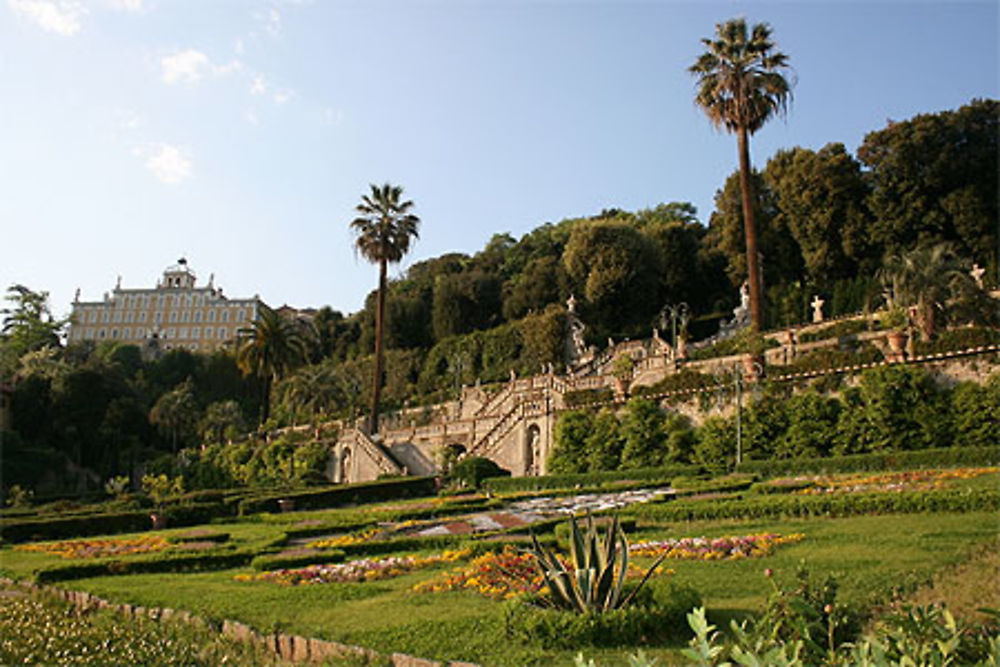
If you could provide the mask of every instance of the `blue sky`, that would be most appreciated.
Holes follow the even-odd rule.
[[[998,97],[998,2],[536,2],[229,0],[0,0],[0,288],[16,282],[50,292],[56,315],[67,314],[76,287],[85,299],[98,299],[121,275],[123,286],[152,286],[164,268],[185,254],[203,283],[211,272],[231,296],[259,295],[272,305],[331,306],[353,313],[376,283],[376,269],[354,257],[348,225],[355,205],[371,181],[402,184],[422,219],[421,238],[402,266],[449,251],[475,252],[497,231],[520,235],[547,221],[592,214],[613,206],[632,210],[670,201],[691,201],[707,223],[714,193],[737,163],[734,138],[714,130],[692,102],[694,83],[686,71],[717,23],[738,15],[771,23],[779,48],[789,55],[797,82],[789,117],[767,125],[751,142],[753,161],[760,166],[779,148],[842,142],[853,151],[867,132],[920,113],[955,108],[976,97]]]

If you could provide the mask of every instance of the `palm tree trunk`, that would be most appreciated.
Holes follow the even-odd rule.
[[[752,188],[750,180],[751,171],[749,153],[749,140],[746,128],[740,128],[737,134],[738,140],[740,171],[740,180],[745,233],[745,239],[750,301],[751,331],[758,334],[763,328],[762,287],[758,257],[758,239],[752,204]]]
[[[272,384],[270,376],[266,376],[262,378],[262,400],[260,425],[266,423],[270,415],[270,404],[271,384]]]
[[[383,258],[380,262],[379,286],[377,296],[375,331],[375,354],[371,417],[370,422],[370,433],[375,436],[378,432],[378,424],[383,372],[383,345],[385,297],[387,278],[387,261]]]

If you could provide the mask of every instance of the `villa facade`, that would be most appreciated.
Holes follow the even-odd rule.
[[[74,299],[68,342],[92,340],[96,342],[115,341],[140,346],[155,339],[161,349],[185,348],[194,351],[210,351],[231,342],[236,338],[238,330],[257,319],[262,302],[257,294],[249,298],[230,298],[223,295],[223,290],[215,286],[213,275],[204,286],[196,286],[196,276],[183,258],[165,270],[161,279],[153,288],[122,288],[120,277],[114,289],[99,301],[80,301],[79,289]]]

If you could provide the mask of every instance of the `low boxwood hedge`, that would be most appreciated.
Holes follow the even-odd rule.
[[[244,566],[251,562],[255,554],[251,551],[217,551],[205,553],[165,553],[146,558],[98,560],[82,563],[52,565],[36,570],[33,577],[36,583],[48,583],[93,577],[132,574],[194,571],[226,569]]]
[[[61,517],[18,519],[0,519],[0,534],[5,542],[16,542],[50,540],[146,530],[151,527],[150,513],[146,511],[130,511],[125,512],[90,514]]]
[[[996,447],[952,447],[919,450],[861,454],[821,458],[751,460],[745,461],[738,466],[738,472],[754,473],[763,478],[801,474],[821,474],[851,472],[859,472],[971,466],[996,466],[1000,460],[1000,450]]]
[[[779,517],[844,516],[892,513],[997,511],[1000,507],[1000,490],[936,490],[928,491],[810,495],[776,495],[708,503],[678,501],[633,506],[623,510],[622,515],[657,523],[680,521],[731,519],[753,519]]]
[[[255,557],[250,563],[253,568],[260,571],[264,571],[302,567],[319,564],[344,562],[345,552],[340,549],[319,550],[303,548],[301,549],[285,551],[274,554],[262,554]]]
[[[132,510],[119,512],[105,512],[21,519],[17,518],[0,518],[0,537],[6,542],[17,542],[51,540],[149,530],[152,526],[150,515],[153,510]],[[229,515],[229,508],[222,502],[210,502],[168,506],[158,511],[166,517],[168,527],[181,527],[207,523],[216,518]]]
[[[694,476],[703,473],[704,469],[697,465],[679,465],[631,470],[618,470],[573,474],[551,475],[536,477],[490,478],[483,481],[483,488],[494,493],[512,493],[524,491],[537,491],[551,489],[571,489],[589,487],[599,487],[603,485],[633,481],[668,485],[675,476]]]
[[[285,499],[294,501],[295,509],[323,509],[352,504],[372,503],[403,498],[433,495],[436,491],[434,477],[403,477],[363,483],[329,486],[325,488],[279,493],[271,493],[243,499],[238,503],[238,513],[242,516],[262,512],[279,512],[278,500]]]

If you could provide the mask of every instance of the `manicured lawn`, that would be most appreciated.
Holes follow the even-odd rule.
[[[114,601],[183,609],[218,619],[228,618],[245,622],[261,630],[280,630],[369,646],[383,652],[399,651],[426,657],[462,659],[497,665],[571,663],[573,655],[517,645],[504,636],[503,605],[470,592],[413,593],[412,586],[454,566],[437,566],[391,579],[372,582],[289,587],[263,582],[241,582],[234,579],[237,574],[250,572],[249,568],[202,573],[148,574],[103,577],[67,582],[66,587],[89,591]],[[959,562],[977,546],[997,535],[997,522],[993,512],[957,514],[920,514],[779,520],[678,523],[667,526],[642,526],[629,538],[633,541],[671,537],[745,535],[762,532],[803,533],[806,537],[799,543],[779,547],[765,558],[728,561],[666,561],[664,567],[674,570],[673,580],[696,588],[717,617],[750,613],[761,607],[770,587],[762,571],[771,567],[779,579],[790,580],[801,560],[815,574],[833,573],[841,584],[842,600],[860,604],[887,593],[893,586],[907,586],[926,581],[939,569]],[[264,522],[212,526],[233,533],[233,540],[266,541],[275,529]],[[0,552],[0,567],[8,574],[29,572],[38,555],[6,549]],[[586,651],[588,656],[621,656],[624,652]],[[646,652],[662,656],[677,655],[672,651],[661,649]]]

